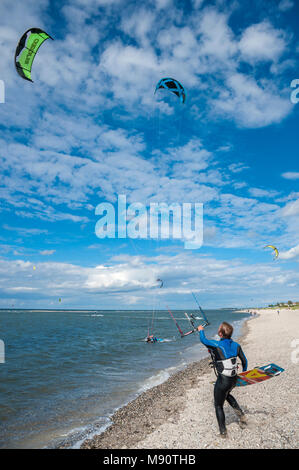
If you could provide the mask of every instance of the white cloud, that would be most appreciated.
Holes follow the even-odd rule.
[[[199,16],[200,20],[197,27],[197,32],[201,35],[200,40],[200,54],[208,56],[224,62],[232,58],[237,53],[238,49],[237,42],[232,31],[228,25],[228,15],[220,13],[215,8],[206,8]]]
[[[286,172],[282,174],[282,177],[286,179],[292,180],[296,180],[299,179],[299,172]]]
[[[153,85],[155,81],[152,73],[158,70],[155,53],[151,50],[143,50],[133,46],[125,46],[118,41],[109,45],[102,54],[99,69],[110,76],[112,81],[110,87],[116,99],[121,99],[123,102],[144,100],[145,89],[152,95],[153,91]]]
[[[155,5],[158,10],[167,8],[171,8],[173,3],[173,0],[154,0]]]
[[[285,252],[280,252],[280,256],[279,254],[280,259],[287,259],[285,260],[292,259],[298,257],[299,257],[299,243],[298,245]]]
[[[299,284],[299,271],[287,270],[283,271],[279,265],[271,263],[249,264],[236,260],[219,260],[206,256],[201,256],[199,252],[188,253],[184,251],[174,256],[158,255],[154,257],[121,255],[110,259],[108,263],[92,267],[83,267],[78,265],[63,263],[42,263],[34,264],[29,262],[0,260],[0,289],[2,301],[6,303],[17,295],[21,295],[28,305],[48,306],[49,300],[61,297],[64,305],[88,305],[99,301],[98,295],[102,293],[106,296],[101,298],[101,305],[115,306],[112,302],[126,301],[128,295],[135,299],[140,308],[151,307],[157,286],[156,277],[163,279],[164,283],[163,289],[159,290],[160,300],[170,298],[174,300],[179,294],[189,297],[192,290],[197,290],[199,285],[202,293],[210,294],[220,291],[229,298],[229,306],[237,302],[242,304],[253,288],[256,296],[264,302],[265,297],[273,297],[273,287],[276,295],[294,295]],[[216,302],[213,296],[210,306],[223,306],[221,299]],[[234,287],[238,284],[238,294]],[[290,285],[294,287],[285,289]]]
[[[224,116],[235,120],[241,127],[253,127],[251,128],[261,127],[280,122],[287,116],[291,108],[291,104],[289,99],[281,97],[278,91],[273,88],[273,82],[264,79],[263,84],[259,84],[255,79],[244,74],[234,73],[227,77],[227,88],[219,90],[219,97],[213,101],[213,110]]]
[[[299,215],[299,199],[297,199],[297,200],[289,202],[282,210],[282,215],[287,217],[291,216],[295,216]]]
[[[284,11],[282,12],[290,10],[294,5],[294,1],[292,0],[281,0],[278,6],[279,10]]]
[[[42,256],[48,256],[54,254],[56,250],[43,250],[39,252]]]
[[[117,5],[123,0],[72,0],[72,3],[82,9],[86,9],[90,13],[89,14],[93,13],[99,9],[101,7],[107,7],[115,5]]]
[[[255,197],[264,198],[272,198],[276,197],[279,193],[275,190],[266,190],[258,188],[250,188],[249,191],[250,194]]]
[[[3,224],[3,228],[8,231],[15,231],[24,236],[31,236],[36,235],[47,234],[49,230],[32,228],[17,227],[13,227],[6,224]]]
[[[296,67],[296,61],[293,59],[285,59],[287,60],[283,60],[280,62],[276,62],[271,64],[270,71],[272,74],[279,75],[284,73],[287,71],[289,71],[289,73],[292,69],[292,74]]]
[[[233,163],[228,166],[229,170],[233,173],[239,173],[247,169],[249,169],[249,167],[242,163]]]
[[[156,18],[155,14],[143,7],[137,10],[134,14],[130,13],[127,17],[122,17],[121,27],[125,33],[139,41],[139,43],[145,45],[150,44],[150,33],[152,32]]]
[[[239,45],[240,50],[243,57],[246,61],[254,63],[261,61],[277,61],[286,49],[287,43],[285,33],[281,30],[275,29],[268,21],[264,21],[261,23],[249,26],[242,34],[242,36]]]
[[[205,208],[204,213],[212,220],[216,223],[219,230],[218,241],[218,246],[229,247],[251,247],[256,249],[258,241],[262,244],[264,240],[275,234],[279,228],[281,234],[282,228],[286,224],[282,220],[279,205],[260,202],[256,199],[236,196],[235,194],[228,193],[219,195],[219,203]],[[255,234],[252,238],[248,237],[249,232]]]
[[[194,8],[198,8],[197,9],[201,8],[201,7],[205,0],[192,0],[193,2]]]

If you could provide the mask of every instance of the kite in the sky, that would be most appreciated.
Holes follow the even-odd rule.
[[[25,32],[19,41],[15,54],[15,66],[18,73],[21,77],[29,81],[34,82],[31,78],[31,71],[33,62],[37,52],[41,45],[49,38],[53,40],[53,38],[41,29],[37,28],[31,28]]]
[[[158,278],[157,281],[158,282],[162,283],[160,284],[160,288],[162,288],[164,284],[163,280]]]
[[[186,97],[186,95],[184,87],[176,80],[172,78],[164,78],[160,80],[156,86],[155,92],[155,94],[158,89],[164,89],[168,90],[173,93],[179,98],[182,103],[185,103]]]
[[[279,251],[278,250],[275,246],[271,245],[267,245],[263,248],[272,248],[274,250],[275,254],[274,260],[275,259],[277,259],[279,255]]]

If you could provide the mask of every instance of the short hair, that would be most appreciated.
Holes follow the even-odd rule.
[[[233,326],[226,322],[222,322],[218,329],[218,334],[221,333],[222,333],[222,336],[227,339],[230,339],[233,333]]]

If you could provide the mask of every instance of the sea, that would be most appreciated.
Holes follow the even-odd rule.
[[[112,310],[0,310],[0,345],[4,350],[0,360],[0,448],[55,448],[59,447],[78,448],[84,440],[102,432],[111,424],[111,417],[113,413],[145,391],[163,382],[173,374],[190,364],[207,356],[207,349],[200,343],[198,333],[181,338],[176,326],[168,311]],[[218,325],[224,320],[234,325],[234,340],[240,336],[243,323],[250,314],[239,313],[233,309],[205,310],[210,324],[205,330],[208,338],[217,338]],[[190,325],[181,309],[172,312],[184,333],[190,330]],[[160,341],[150,345],[145,340],[149,329]],[[186,310],[195,315],[197,325],[202,323],[200,312]]]

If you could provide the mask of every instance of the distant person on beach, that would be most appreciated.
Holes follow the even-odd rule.
[[[214,389],[214,404],[221,437],[227,437],[227,432],[225,422],[225,415],[223,409],[225,399],[232,406],[239,418],[241,424],[246,424],[246,419],[244,413],[233,396],[230,393],[235,386],[237,381],[237,356],[241,360],[243,371],[247,371],[247,359],[240,345],[231,339],[233,328],[229,323],[223,322],[218,329],[219,341],[215,340],[208,340],[205,335],[203,326],[197,328],[199,332],[200,340],[208,349],[211,355],[215,372],[217,376],[217,380]]]

